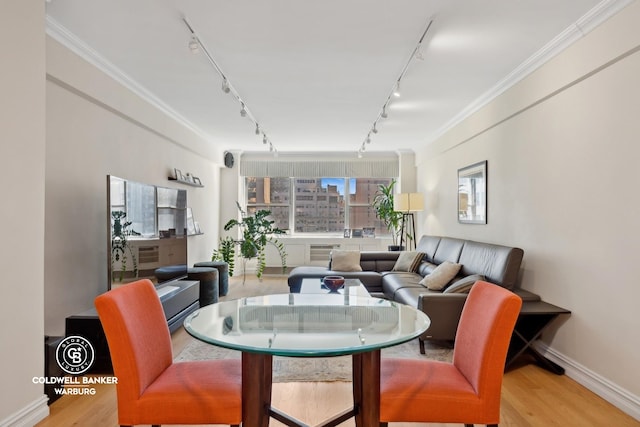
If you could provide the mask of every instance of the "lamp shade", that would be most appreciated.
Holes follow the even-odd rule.
[[[399,193],[394,196],[394,210],[400,212],[414,212],[423,211],[424,201],[422,193]]]

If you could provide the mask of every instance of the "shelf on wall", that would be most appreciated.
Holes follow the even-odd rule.
[[[169,176],[167,180],[174,181],[187,185],[195,187],[204,187],[204,185],[196,183],[182,179],[174,178],[176,177]]]

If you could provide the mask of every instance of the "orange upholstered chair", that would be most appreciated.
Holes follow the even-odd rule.
[[[507,351],[514,326],[522,304],[521,299],[513,293],[501,287],[479,280],[473,285],[463,309],[456,336],[452,363],[424,360],[398,359],[383,359],[381,366],[380,425],[384,426],[389,422],[412,422],[463,423],[468,426],[475,424],[498,425],[500,414],[501,389]]]
[[[237,360],[206,361],[173,363],[172,346],[169,330],[160,301],[152,283],[145,279],[122,286],[97,297],[95,303],[108,343],[117,383],[118,418],[121,425],[153,424],[222,424],[239,425],[241,421],[241,363]]]

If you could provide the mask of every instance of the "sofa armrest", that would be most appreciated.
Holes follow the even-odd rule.
[[[467,298],[467,294],[454,293],[444,294],[421,294],[418,299],[418,309],[422,311],[429,316],[431,323],[430,328],[419,338],[423,340],[427,339],[442,340],[454,340],[456,333],[462,310]]]

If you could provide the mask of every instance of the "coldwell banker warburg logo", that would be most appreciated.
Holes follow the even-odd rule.
[[[93,347],[89,341],[83,337],[79,336],[69,336],[62,340],[59,344],[56,350],[56,359],[58,364],[63,371],[70,374],[78,375],[87,372],[93,364],[95,357],[95,352]]]
[[[117,384],[117,377],[111,376],[80,376],[89,370],[93,365],[95,358],[95,352],[93,346],[86,338],[79,336],[70,336],[63,339],[58,345],[56,349],[56,361],[62,370],[71,376],[34,377],[32,380],[34,384],[43,384],[53,386],[53,390],[56,395],[96,395],[96,389],[92,386],[98,384]]]

